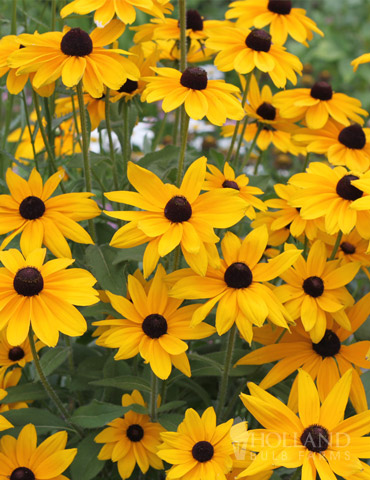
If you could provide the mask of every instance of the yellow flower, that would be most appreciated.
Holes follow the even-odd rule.
[[[278,256],[266,263],[260,262],[266,248],[268,239],[267,227],[262,226],[248,234],[243,241],[231,232],[227,232],[221,243],[221,248],[225,259],[220,261],[221,265],[218,269],[209,267],[206,276],[202,277],[193,273],[190,269],[181,270],[169,276],[171,280],[176,282],[169,293],[176,298],[194,299],[209,298],[207,302],[195,310],[192,320],[192,324],[196,325],[206,318],[214,306],[218,303],[216,315],[216,326],[218,334],[222,335],[230,329],[235,322],[242,336],[250,343],[253,336],[252,324],[261,326],[267,318],[277,325],[288,328],[287,320],[291,321],[290,316],[269,287],[263,284],[277,277],[291,266],[299,255],[299,250],[290,250]]]
[[[61,474],[69,467],[77,453],[77,448],[65,449],[67,441],[67,432],[63,431],[54,434],[37,446],[37,434],[34,425],[28,423],[21,431],[17,439],[10,435],[6,435],[1,438],[0,447],[0,480],[18,479],[37,480],[54,480],[58,479],[69,480]]]
[[[7,341],[6,334],[6,328],[0,332],[0,366],[4,366],[6,367],[18,365],[18,366],[23,367],[29,362],[33,361],[33,358],[28,338],[25,339],[21,344],[17,345],[12,345]],[[38,351],[44,347],[43,343],[35,339],[36,349]]]
[[[313,379],[317,381],[317,387],[321,401],[325,400],[331,390],[344,372],[353,368],[353,377],[350,395],[350,399],[357,413],[368,409],[365,390],[361,380],[361,368],[370,369],[370,362],[366,358],[366,354],[370,346],[370,341],[353,342],[350,346],[344,343],[354,334],[367,319],[369,311],[370,294],[367,294],[352,307],[348,308],[347,313],[351,326],[351,331],[346,330],[328,318],[326,331],[320,342],[314,344],[309,335],[304,329],[300,321],[291,330],[291,334],[280,328],[271,329],[271,324],[255,330],[254,340],[264,346],[253,351],[239,360],[236,365],[261,365],[272,362],[277,362],[259,384],[261,388],[268,389],[282,381],[300,367],[310,373]],[[297,387],[297,377],[295,378],[289,397],[288,406],[294,411],[298,410]],[[277,344],[278,338],[282,338]]]
[[[361,266],[358,262],[350,263],[340,266],[338,260],[327,261],[327,255],[326,248],[323,242],[317,239],[311,248],[306,262],[302,256],[298,257],[292,268],[281,274],[281,278],[288,283],[277,287],[274,291],[276,295],[285,306],[294,320],[301,317],[304,328],[310,335],[313,343],[319,343],[324,336],[327,328],[326,312],[330,314],[342,327],[350,331],[351,325],[344,308],[353,305],[354,300],[344,286],[352,281]]]
[[[21,233],[20,243],[22,251],[26,255],[43,244],[57,257],[72,257],[70,248],[65,237],[80,243],[93,244],[90,235],[76,222],[96,217],[101,212],[94,200],[88,198],[93,194],[88,192],[84,193],[69,193],[51,197],[63,178],[64,172],[57,172],[53,175],[43,184],[42,179],[37,170],[33,169],[28,181],[24,180],[9,168],[6,174],[6,179],[11,195],[0,195],[0,213],[3,220],[0,229],[0,234],[12,232],[1,244],[0,249],[4,249],[14,237]]]
[[[50,84],[61,77],[63,84],[68,87],[74,87],[82,80],[84,89],[93,97],[98,98],[104,94],[104,86],[116,90],[128,79],[137,80],[139,73],[136,66],[129,60],[120,55],[129,53],[120,49],[105,49],[104,47],[112,43],[123,33],[125,26],[120,20],[114,19],[105,28],[96,28],[89,34],[79,28],[66,29],[62,32],[49,32],[41,34],[22,34],[19,38],[24,47],[10,55],[8,59],[9,65],[13,68],[17,68],[17,74],[36,72],[32,84],[37,88]]]
[[[297,468],[302,466],[302,480],[315,479],[317,471],[321,479],[336,479],[335,474],[347,478],[362,471],[363,465],[359,458],[369,458],[369,437],[363,437],[370,432],[370,410],[343,420],[351,386],[352,370],[348,370],[332,389],[320,406],[319,394],[309,373],[300,369],[298,377],[298,404],[299,418],[280,401],[253,383],[249,383],[250,395],[241,394],[241,398],[245,406],[265,429],[247,431],[239,437],[239,442],[245,442],[246,448],[259,452],[255,460],[241,475],[242,477],[271,469],[272,465],[276,467]]]
[[[107,294],[113,306],[124,318],[120,319],[109,319],[94,323],[94,325],[105,326],[112,326],[109,330],[104,332],[104,347],[119,349],[114,358],[118,360],[132,358],[139,353],[150,366],[155,375],[162,379],[168,379],[172,369],[172,364],[188,376],[191,375],[189,362],[185,353],[189,346],[182,340],[198,339],[208,337],[214,333],[214,328],[206,324],[194,328],[190,328],[191,316],[198,305],[190,305],[179,308],[182,302],[169,297],[167,288],[164,282],[166,275],[163,267],[159,266],[152,282],[147,292],[139,280],[132,275],[128,276],[128,291],[132,301],[109,292]]]
[[[207,171],[203,189],[209,191],[224,188],[232,188],[238,191],[240,196],[248,205],[248,209],[246,210],[246,214],[250,219],[254,219],[256,215],[254,208],[261,210],[266,210],[266,207],[263,201],[262,201],[254,196],[263,194],[262,190],[256,187],[248,186],[249,178],[243,174],[236,176],[234,171],[227,161],[225,163],[223,173],[215,166],[208,164],[209,174]]]
[[[244,74],[252,72],[255,68],[268,74],[275,85],[279,88],[284,88],[288,80],[295,85],[297,81],[296,74],[301,75],[303,67],[299,59],[294,55],[286,51],[285,48],[272,42],[271,35],[264,30],[259,29],[249,30],[236,27],[226,27],[213,31],[206,42],[206,46],[218,52],[214,61],[215,65],[222,71],[229,71],[234,70],[239,73]]]
[[[230,431],[233,421],[232,419],[225,423],[216,426],[216,416],[213,407],[209,407],[201,416],[192,408],[186,410],[184,421],[178,427],[177,432],[167,432],[160,434],[164,443],[159,447],[158,456],[173,466],[166,473],[166,479],[171,480],[206,480],[215,479],[226,480],[225,476],[232,467],[232,459],[233,449],[230,436]]]
[[[323,129],[302,129],[292,138],[296,141],[306,146],[308,152],[312,152],[326,155],[330,163],[334,165],[342,165],[347,166],[351,170],[363,172],[368,170],[370,166],[370,128],[363,128],[358,124],[354,124],[346,127],[333,120],[328,120]]]
[[[157,448],[160,444],[160,433],[164,432],[164,428],[158,423],[151,422],[148,415],[140,414],[130,410],[122,418],[118,418],[110,422],[107,427],[94,438],[95,442],[104,444],[97,457],[101,460],[106,460],[110,459],[117,463],[119,475],[123,479],[129,478],[137,463],[142,473],[146,473],[150,467],[160,470],[164,468],[163,463],[156,453]],[[125,393],[122,397],[122,406],[127,407],[133,404],[141,405],[143,407],[147,407],[139,391],[134,390],[131,395]]]
[[[219,239],[214,232],[214,228],[227,228],[238,222],[243,216],[246,209],[246,202],[238,197],[238,192],[233,189],[226,189],[199,194],[203,187],[206,170],[206,157],[201,157],[192,163],[185,174],[180,188],[170,184],[164,184],[154,173],[130,162],[128,166],[128,178],[130,182],[138,192],[112,192],[105,194],[109,200],[128,204],[141,209],[141,211],[128,211],[104,212],[109,216],[130,222],[121,228],[114,234],[110,244],[115,247],[122,248],[129,248],[149,242],[144,254],[143,265],[145,279],[151,274],[158,262],[159,258],[164,256],[180,245],[186,261],[194,270],[204,275],[207,269],[208,263],[212,261],[216,249],[214,245]]]
[[[66,258],[55,259],[43,264],[46,253],[46,248],[40,248],[32,251],[26,258],[16,249],[0,252],[0,260],[4,266],[0,271],[0,293],[1,297],[0,310],[0,329],[7,327],[7,341],[14,345],[20,345],[25,339],[29,333],[30,325],[38,338],[48,346],[56,346],[59,336],[59,331],[70,336],[81,336],[86,330],[87,326],[84,318],[74,305],[82,306],[95,304],[98,300],[97,293],[92,287],[97,281],[88,271],[81,269],[66,270],[66,267],[72,264],[74,260]]]
[[[148,82],[145,90],[144,90],[142,99],[150,103],[163,100],[162,108],[166,113],[173,110],[184,104],[186,111],[190,118],[200,121],[205,115],[212,124],[221,126],[225,123],[227,119],[242,120],[244,113],[240,103],[236,96],[240,92],[236,86],[226,83],[222,80],[208,80],[207,73],[205,70],[199,67],[188,67],[183,73],[172,68],[152,68],[158,75],[154,77],[145,77],[144,80]]]
[[[95,98],[86,92],[83,96],[84,102],[89,115],[91,126],[91,130],[95,130],[99,126],[101,122],[105,120],[105,93],[99,98]],[[59,117],[73,113],[74,109],[77,113],[79,111],[77,95],[73,95],[73,96],[57,98],[55,102],[55,115]],[[63,126],[65,122],[60,125]],[[76,140],[73,142],[76,143]],[[77,148],[79,147],[77,144]]]
[[[0,370],[0,412],[5,412],[16,409],[28,408],[27,402],[23,402],[3,403],[2,401],[8,394],[7,388],[16,386],[21,378],[22,372],[22,368],[14,368],[13,370],[6,372],[7,367],[2,367]]]
[[[292,8],[292,0],[239,0],[231,3],[225,17],[229,19],[237,18],[237,24],[247,27],[254,26],[257,28],[262,28],[268,25],[270,26],[270,32],[275,43],[283,45],[286,41],[289,34],[294,40],[307,45],[307,40],[313,39],[313,31],[323,36],[323,32],[319,29],[314,21],[306,16],[306,10],[299,8]]]
[[[341,260],[342,263],[360,262],[362,266],[370,266],[370,253],[368,247],[369,242],[361,237],[357,230],[355,229],[348,234],[342,236],[340,244],[335,257]],[[331,236],[320,231],[318,237],[326,243],[329,256],[333,250],[336,240],[336,235],[331,235]]]
[[[324,81],[318,81],[310,88],[302,88],[287,90],[279,92],[275,95],[275,99],[276,105],[280,108],[280,112],[283,118],[294,119],[294,121],[304,119],[309,129],[320,129],[324,127],[330,117],[343,125],[349,126],[351,121],[356,122],[362,125],[364,121],[360,115],[367,116],[368,114],[365,110],[361,108],[361,102],[357,99],[351,97],[342,93],[333,92],[331,85]]]

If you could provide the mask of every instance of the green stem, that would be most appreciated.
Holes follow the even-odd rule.
[[[180,117],[180,111],[178,108],[175,113],[175,116],[173,124],[172,135],[172,143],[175,147],[177,145],[178,137],[178,129]]]
[[[307,259],[308,245],[308,238],[309,237],[305,236],[304,245],[303,255],[305,259]]]
[[[151,388],[150,407],[149,405],[150,411],[150,416],[153,423],[157,420],[157,404],[158,384],[158,379],[156,375],[155,375],[152,370],[151,375]]]
[[[182,72],[186,69],[187,65],[187,49],[186,26],[186,0],[179,0],[179,15],[180,37],[180,71]]]
[[[128,161],[130,160],[131,156],[130,131],[129,133],[129,103],[124,100],[122,102],[123,128],[123,146],[122,150],[123,158],[123,163],[124,179],[128,178],[127,177],[127,171]]]
[[[89,153],[90,137],[87,126],[87,114],[84,102],[82,82],[81,80],[77,85],[77,94],[79,109],[81,128],[82,146],[82,150],[84,170],[85,187],[87,192],[92,192],[92,179]],[[89,232],[95,244],[96,242],[96,236],[94,222],[90,219],[88,222],[89,226]]]
[[[152,151],[154,152],[163,136],[165,129],[167,118],[167,113],[165,113],[160,125],[158,132],[153,141],[152,146]]]
[[[27,104],[24,89],[22,92],[22,100],[24,108],[27,126],[30,137],[34,158],[36,170],[39,171],[37,156],[37,153],[35,147],[34,135],[35,129],[32,133],[31,125],[29,119],[28,108]]]
[[[301,469],[299,466],[291,476],[289,480],[298,480],[301,473]]]
[[[17,8],[17,0],[12,0],[12,11],[11,30],[11,34],[14,35],[16,34],[16,30],[17,20],[16,16]]]
[[[54,139],[54,133],[52,127],[52,117],[50,111],[49,103],[49,99],[45,96],[43,99],[46,123],[47,134],[48,138],[51,148],[52,151],[55,152]]]
[[[56,393],[53,388],[48,381],[44,373],[39,359],[34,340],[32,329],[30,329],[28,337],[35,367],[41,382],[47,394],[59,411],[62,417],[78,434],[82,439],[83,435],[83,430],[78,426],[74,424],[70,420],[70,416],[68,412]]]
[[[239,127],[241,122],[237,121],[235,125],[233,134],[229,148],[225,161],[229,162],[232,156],[234,147],[238,134]],[[249,75],[246,81],[246,85],[243,94],[241,105],[244,108],[245,103],[247,99],[248,92],[251,75]]]
[[[303,171],[304,173],[308,165],[310,156],[310,152],[308,152],[306,156],[303,168],[302,172]]]
[[[236,324],[235,323],[229,332],[227,348],[225,356],[224,367],[223,373],[220,384],[219,391],[218,401],[216,413],[218,419],[221,420],[227,392],[229,374],[230,372],[235,342],[237,330]]]
[[[241,165],[241,170],[242,172],[244,168],[248,162],[251,154],[254,148],[257,141],[259,135],[264,125],[260,124],[259,124],[254,138],[248,150],[247,151],[243,161]],[[258,167],[261,161],[262,157],[261,155],[260,155],[256,163],[254,171],[254,175],[256,175],[258,170]]]
[[[173,257],[173,261],[172,272],[176,271],[179,267],[180,255],[181,248],[179,244],[175,249]]]
[[[112,135],[112,131],[110,117],[110,90],[111,89],[107,88],[105,96],[105,112],[106,126],[108,137],[109,142],[110,156],[112,164],[113,176],[113,182],[115,190],[119,190],[118,181],[118,175],[115,155]]]
[[[343,232],[341,231],[339,231],[337,236],[335,244],[333,250],[329,259],[329,261],[334,259],[339,247],[343,234]]]
[[[248,124],[249,119],[250,118],[246,116],[244,120],[242,130],[240,134],[237,146],[235,153],[235,161],[237,161],[239,156],[240,149],[243,142],[244,136],[245,131]]]
[[[179,158],[177,175],[176,184],[178,187],[180,186],[183,174],[185,154],[186,150],[188,133],[189,117],[186,112],[184,106],[181,106],[181,114],[180,135],[181,139],[180,152]]]

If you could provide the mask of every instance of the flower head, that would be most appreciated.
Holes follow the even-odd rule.
[[[21,344],[17,345],[12,345],[7,341],[6,332],[6,328],[0,332],[0,366],[8,367],[17,365],[23,367],[29,362],[33,360],[32,354],[28,338],[25,339]],[[37,351],[44,347],[43,343],[34,339],[35,341]]]

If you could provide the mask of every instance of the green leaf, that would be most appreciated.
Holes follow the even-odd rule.
[[[131,410],[145,415],[147,411],[143,406],[135,404],[129,405],[128,407],[124,407],[110,403],[93,400],[89,405],[83,406],[76,410],[71,418],[72,422],[84,428],[98,428],[103,426],[115,419],[120,417]]]
[[[40,361],[42,369],[43,369],[45,376],[48,376],[55,371],[58,367],[64,363],[68,356],[69,352],[68,347],[63,347],[59,346],[61,347],[56,347],[48,349],[47,353],[43,353]]]
[[[160,424],[167,430],[172,431],[176,431],[178,427],[178,426],[183,420],[183,415],[178,414],[174,413],[170,413],[172,414],[161,415],[159,419]]]
[[[178,408],[180,408],[186,405],[186,402],[184,401],[178,400],[176,401],[172,401],[162,405],[158,408],[158,412],[165,412],[173,410],[175,410]]]
[[[43,399],[48,397],[48,396],[42,385],[39,383],[25,383],[27,384],[22,384],[12,387],[7,388],[8,395],[1,402],[5,404],[23,401],[25,402],[35,400]]]
[[[123,295],[125,294],[125,289],[126,279],[124,270],[121,265],[113,265],[113,262],[117,254],[117,250],[107,245],[98,246],[96,245],[91,245],[86,249],[85,258],[87,265],[99,283],[100,287],[113,293]]]
[[[133,376],[121,376],[114,378],[108,378],[100,380],[90,382],[91,385],[118,388],[124,391],[130,391],[134,389],[141,391],[151,392],[151,388],[150,383],[143,379]]]
[[[106,462],[98,460],[97,456],[102,446],[102,445],[94,442],[95,433],[89,435],[77,445],[78,452],[70,468],[72,476],[72,480],[90,480],[100,473]]]
[[[54,430],[66,430],[75,431],[60,418],[44,409],[33,408],[27,408],[3,412],[2,415],[8,419],[18,429],[11,430],[11,435],[17,435],[21,429],[27,424],[31,423],[34,424],[40,434],[44,434]]]
[[[124,261],[126,262],[129,261],[140,262],[143,260],[144,250],[145,252],[146,245],[141,245],[136,247],[124,249],[120,249],[116,251],[116,252],[115,258],[111,264],[116,265]]]

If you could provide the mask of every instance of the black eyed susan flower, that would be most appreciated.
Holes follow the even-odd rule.
[[[260,29],[249,30],[236,27],[226,27],[213,31],[206,42],[206,46],[218,52],[214,61],[216,67],[223,71],[229,71],[234,70],[239,73],[244,74],[252,72],[255,68],[268,74],[275,85],[279,88],[284,88],[288,80],[295,85],[297,81],[296,73],[301,74],[303,67],[299,59],[294,55],[286,51],[284,47],[274,44],[271,35],[264,30]]]
[[[181,270],[168,277],[176,282],[169,293],[176,298],[197,299],[206,298],[210,299],[206,303],[196,309],[193,315],[192,324],[197,325],[206,317],[217,303],[216,322],[217,333],[221,335],[228,331],[235,322],[242,336],[250,343],[253,336],[253,325],[262,326],[267,318],[275,324],[283,327],[288,328],[287,322],[292,319],[270,288],[261,282],[267,282],[277,277],[294,263],[300,252],[296,250],[287,251],[266,263],[260,262],[266,248],[268,240],[267,228],[263,226],[248,234],[243,241],[231,232],[227,232],[221,243],[221,247],[224,259],[220,261],[220,268],[209,267],[206,276],[202,277],[193,273],[190,269]]]
[[[335,256],[335,258],[340,259],[342,263],[356,262],[360,262],[362,266],[370,266],[370,253],[368,250],[369,241],[363,238],[355,228],[348,234],[342,236],[339,247]],[[333,250],[336,240],[336,235],[329,236],[323,232],[319,232],[319,237],[327,246],[329,256]]]
[[[304,119],[309,129],[320,129],[324,127],[330,117],[345,126],[349,126],[351,121],[362,125],[365,122],[361,116],[366,116],[369,114],[362,108],[359,100],[344,94],[334,92],[330,84],[324,81],[318,81],[310,88],[301,88],[288,90],[277,93],[274,98],[277,105],[283,118],[298,120]]]
[[[344,286],[351,282],[359,270],[360,263],[356,262],[340,266],[338,260],[327,261],[327,252],[324,243],[317,239],[311,248],[306,262],[302,256],[298,257],[292,268],[279,275],[287,284],[279,286],[275,289],[275,294],[285,306],[294,320],[300,317],[305,330],[309,333],[314,343],[319,343],[324,336],[327,326],[326,313],[331,314],[336,321],[344,328],[350,331],[352,326],[344,309],[354,304],[354,300]]]
[[[272,231],[271,225],[281,217],[280,212],[276,211],[268,211],[264,212],[257,212],[256,217],[251,223],[251,228],[255,229],[262,226],[266,226],[268,233],[268,244],[266,248],[274,247],[279,246],[285,243],[288,239],[290,235],[290,229],[286,226],[273,230]]]
[[[226,119],[241,120],[244,116],[244,112],[239,101],[235,95],[239,94],[239,89],[234,85],[226,83],[222,80],[209,80],[206,72],[203,68],[197,67],[188,67],[183,73],[172,68],[152,68],[158,75],[154,77],[144,77],[147,85],[143,93],[142,99],[150,103],[162,100],[162,108],[166,113],[173,110],[184,104],[186,111],[190,118],[197,120],[202,119],[205,115],[212,124],[220,126],[226,122]]]
[[[313,380],[317,380],[317,387],[321,401],[324,401],[340,377],[349,369],[353,369],[352,384],[350,394],[350,399],[357,413],[368,410],[368,406],[364,386],[361,380],[361,368],[370,369],[370,362],[366,358],[366,354],[370,346],[370,341],[355,342],[349,345],[345,343],[360,327],[367,320],[370,304],[370,294],[367,294],[346,311],[351,325],[351,332],[345,329],[328,318],[326,331],[320,342],[314,344],[309,335],[304,329],[300,321],[291,329],[291,333],[286,332],[278,343],[275,343],[284,331],[280,328],[272,329],[270,324],[259,329],[255,328],[254,340],[264,346],[253,351],[239,360],[236,365],[260,365],[272,362],[277,362],[259,384],[261,388],[268,389],[282,381],[300,367],[311,374]],[[297,385],[297,377],[295,378],[289,397],[288,406],[294,411],[298,410]]]
[[[33,360],[32,354],[28,338],[25,341],[18,345],[12,345],[7,341],[6,332],[6,328],[0,332],[0,367],[5,366],[6,367],[18,365],[18,366],[23,367],[29,362]],[[34,338],[35,342],[36,350],[39,351],[44,345],[39,341]]]
[[[103,345],[109,348],[119,348],[114,360],[130,359],[139,353],[150,366],[155,375],[162,379],[167,379],[172,371],[172,364],[187,376],[191,375],[189,362],[185,353],[189,346],[182,340],[198,339],[207,337],[213,334],[215,329],[208,324],[200,325],[195,329],[190,327],[191,317],[198,305],[191,305],[180,308],[182,302],[169,297],[165,281],[166,274],[162,266],[159,266],[149,288],[132,275],[128,277],[128,291],[131,301],[117,295],[107,292],[112,305],[124,318],[120,319],[109,319],[94,323],[94,325],[112,326],[109,330],[104,332]]]
[[[155,0],[96,0],[92,2],[89,0],[74,0],[62,8],[60,13],[62,18],[64,18],[72,13],[76,13],[80,15],[85,15],[95,10],[94,19],[95,23],[101,28],[108,24],[115,16],[125,24],[130,24],[136,21],[136,8],[148,14],[162,18],[164,13],[171,13],[173,7],[168,0],[161,1]]]
[[[339,230],[346,234],[350,233],[355,226],[363,238],[369,238],[369,230],[370,214],[369,207],[363,210],[356,211],[357,205],[360,200],[359,207],[370,198],[370,194],[363,191],[352,183],[361,177],[352,174],[343,167],[332,167],[318,162],[311,162],[305,173],[296,174],[290,178],[289,183],[300,188],[291,200],[291,204],[300,209],[301,218],[308,220],[325,218],[325,231],[331,235],[336,234]]]
[[[91,125],[91,130],[95,130],[99,126],[101,122],[105,120],[105,93],[99,98],[95,98],[87,93],[83,95],[84,103],[88,112]],[[58,117],[71,114],[74,110],[78,112],[78,100],[77,95],[73,95],[75,96],[61,97],[56,99],[55,104],[55,115]],[[65,122],[61,124],[62,127]]]
[[[26,255],[43,244],[57,257],[72,257],[70,248],[65,237],[80,243],[92,244],[93,242],[90,236],[77,222],[95,217],[101,213],[95,201],[89,198],[92,194],[88,192],[84,193],[69,193],[51,197],[65,174],[59,171],[54,174],[43,184],[42,179],[37,170],[33,169],[27,182],[9,168],[6,174],[6,179],[11,195],[0,195],[0,212],[2,219],[2,224],[0,228],[0,234],[12,232],[2,243],[0,248],[4,249],[14,237],[21,233],[20,243],[22,251]]]
[[[217,167],[209,164],[207,165],[210,172],[207,172],[205,177],[204,190],[214,190],[224,188],[232,188],[239,191],[239,196],[247,202],[248,208],[246,211],[246,215],[251,219],[255,218],[255,208],[263,211],[267,209],[263,201],[254,196],[263,194],[262,190],[256,187],[248,186],[249,178],[244,174],[239,175],[236,177],[234,171],[227,161],[225,163],[224,168],[222,173]]]
[[[233,449],[231,441],[230,432],[233,421],[232,419],[216,427],[216,416],[213,407],[209,407],[201,416],[192,408],[186,410],[184,420],[179,426],[176,432],[167,432],[160,434],[164,443],[159,447],[158,456],[173,466],[166,473],[167,480],[206,480],[215,479],[226,480],[225,475],[231,470],[233,463],[232,459]]]
[[[334,386],[324,401],[320,404],[319,394],[310,374],[302,369],[298,373],[298,417],[287,406],[255,384],[249,382],[250,395],[241,394],[241,398],[245,406],[265,429],[251,430],[240,435],[239,441],[244,442],[246,447],[259,453],[253,463],[242,473],[241,477],[271,469],[272,465],[276,467],[297,468],[302,466],[302,480],[308,480],[316,477],[316,471],[321,479],[336,478],[335,474],[346,479],[365,470],[359,459],[369,457],[369,438],[364,436],[370,432],[370,410],[343,420],[351,387],[352,369],[349,369]]]
[[[314,130],[310,129],[303,129],[293,136],[294,140],[306,146],[308,152],[312,152],[326,155],[331,164],[347,166],[351,170],[362,172],[368,171],[370,165],[370,128],[364,128],[357,124],[350,125],[345,127],[334,120],[328,120],[323,128]]]
[[[104,47],[115,41],[123,32],[125,27],[123,23],[116,19],[110,22],[106,27],[94,29],[90,34],[78,28],[67,29],[63,32],[49,32],[42,34],[23,34],[19,37],[22,44],[25,48],[20,49],[9,56],[8,61],[11,68],[17,68],[17,74],[36,72],[33,81],[34,87],[39,88],[49,84],[61,77],[63,84],[67,87],[74,87],[82,80],[84,89],[93,97],[98,98],[104,94],[104,86],[117,91],[128,78],[135,81],[139,75],[137,68],[131,61],[121,56],[129,52],[118,49],[105,49]]]
[[[7,388],[12,387],[17,385],[22,375],[22,368],[15,368],[7,372],[7,367],[0,367],[0,412],[6,412],[10,410],[28,408],[27,402],[22,401],[9,403],[5,403],[1,402],[8,394]]]
[[[6,435],[1,438],[0,449],[0,479],[3,480],[69,480],[61,474],[69,467],[77,453],[77,448],[65,449],[67,441],[67,432],[61,431],[52,435],[37,446],[37,434],[34,425],[28,423],[21,431],[17,439],[12,436]]]
[[[357,178],[353,180],[353,186],[357,189],[362,189],[359,191],[363,191],[364,195],[356,201],[351,204],[351,208],[357,211],[357,215],[366,216],[367,220],[369,218],[370,208],[370,173],[368,170],[361,178]],[[366,239],[370,239],[370,235],[369,228],[365,228],[364,222],[359,223],[357,228],[362,238]],[[370,243],[367,252],[368,254],[370,251]]]
[[[112,246],[120,248],[129,248],[149,242],[144,254],[143,262],[144,276],[147,278],[157,265],[159,258],[166,255],[180,244],[186,261],[191,267],[201,275],[205,274],[209,261],[214,265],[215,249],[214,245],[219,239],[214,232],[214,228],[227,228],[238,222],[243,217],[247,207],[245,201],[238,196],[238,191],[231,189],[207,192],[200,195],[204,182],[207,161],[205,157],[201,157],[192,163],[185,174],[180,188],[169,184],[165,184],[153,173],[131,162],[128,166],[128,178],[130,182],[138,192],[112,192],[105,194],[109,200],[128,204],[139,208],[143,211],[123,211],[115,212],[105,211],[107,215],[130,222],[115,233],[111,241]]]
[[[314,21],[306,16],[306,10],[299,8],[294,8],[292,0],[239,0],[231,3],[225,17],[228,19],[237,19],[237,24],[248,27],[253,26],[257,28],[262,28],[268,25],[270,26],[269,30],[275,42],[282,45],[286,42],[288,35],[300,43],[307,45],[307,41],[313,38],[313,32],[323,36],[323,32],[319,29]]]
[[[164,428],[158,423],[151,422],[149,416],[144,414],[140,414],[133,411],[128,411],[122,418],[118,418],[110,422],[107,427],[95,437],[95,442],[105,444],[99,452],[98,457],[101,461],[110,459],[117,463],[119,475],[123,479],[129,478],[137,463],[142,473],[146,473],[150,467],[160,470],[164,468],[163,463],[156,453],[157,449],[161,442],[159,433],[164,432]],[[139,391],[134,390],[131,395],[125,393],[122,397],[122,406],[127,407],[133,404],[142,405],[140,406],[147,407]]]
[[[34,250],[24,258],[18,250],[14,249],[0,252],[0,260],[4,267],[0,269],[0,293],[1,297],[0,308],[0,328],[7,328],[7,341],[14,345],[21,345],[29,333],[30,325],[38,338],[48,346],[56,346],[59,336],[59,331],[70,336],[80,336],[85,332],[87,327],[85,319],[73,305],[85,306],[95,304],[98,300],[96,291],[92,287],[97,281],[88,271],[81,269],[65,269],[75,261],[67,258],[55,259],[43,264],[46,253],[45,247]]]

